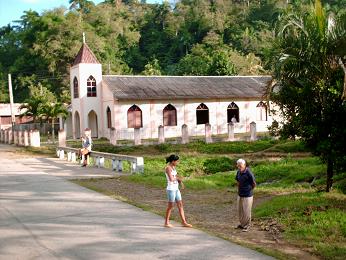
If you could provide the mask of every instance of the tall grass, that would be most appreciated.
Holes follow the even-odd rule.
[[[285,228],[284,236],[292,242],[303,247],[308,247],[313,249],[314,253],[319,255],[326,259],[345,259],[346,251],[346,195],[342,195],[338,193],[315,193],[297,193],[288,195],[278,196],[254,209],[254,215],[258,218],[275,218]]]

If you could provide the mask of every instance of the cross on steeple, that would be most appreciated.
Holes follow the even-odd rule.
[[[86,42],[85,37],[85,33],[83,31],[83,44],[87,43]]]

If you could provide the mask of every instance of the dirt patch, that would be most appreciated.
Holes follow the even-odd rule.
[[[237,215],[236,202],[237,194],[228,190],[219,190],[195,191],[184,189],[182,193],[187,220],[197,228],[201,229],[218,236],[253,248],[260,248],[276,252],[275,256],[285,259],[318,259],[310,253],[290,244],[282,238],[282,234],[283,228],[278,225],[275,221],[271,220],[262,221],[254,220],[251,228],[249,232],[243,232],[235,227],[239,224]],[[146,185],[129,182],[122,177],[106,179],[80,180],[78,182],[91,188],[99,191],[103,191],[107,194],[130,203],[150,210],[163,216],[166,208],[166,201],[165,188],[161,189],[150,187]],[[271,198],[270,196],[254,194],[254,207]],[[177,208],[175,208],[172,214],[172,218],[178,222],[180,221]]]
[[[6,145],[0,144],[1,147],[0,152],[0,156],[5,157],[8,159],[25,158],[33,158],[33,154],[31,154],[24,150],[21,149],[24,149],[13,145]],[[48,157],[45,155],[36,155],[35,153],[34,157]]]

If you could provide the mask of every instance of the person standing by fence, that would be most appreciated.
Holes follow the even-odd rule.
[[[177,174],[176,167],[179,162],[179,157],[173,154],[166,158],[167,165],[165,169],[165,173],[167,181],[167,186],[166,191],[167,193],[168,203],[166,211],[165,222],[164,227],[174,227],[169,223],[171,213],[175,201],[178,208],[182,223],[183,227],[192,227],[192,224],[187,223],[183,207],[182,198],[179,188],[179,184],[183,185],[182,180]]]
[[[238,206],[238,211],[240,224],[235,228],[241,228],[245,233],[249,229],[251,222],[251,213],[253,201],[253,190],[256,185],[255,178],[253,174],[247,166],[246,168],[246,161],[240,158],[237,162],[237,166],[238,170],[236,175],[236,179],[238,186],[238,196],[237,200]]]

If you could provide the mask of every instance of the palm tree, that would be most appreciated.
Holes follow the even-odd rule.
[[[70,5],[69,9],[72,10],[74,9],[78,11],[79,12],[83,13],[87,13],[88,12],[90,7],[93,3],[92,1],[86,0],[69,0]]]
[[[280,106],[284,120],[282,132],[294,129],[295,133],[302,137],[313,150],[327,165],[327,192],[331,188],[333,180],[333,173],[337,165],[344,163],[345,145],[340,143],[346,133],[346,122],[340,118],[346,117],[346,107],[343,101],[346,87],[346,72],[345,68],[346,52],[346,19],[345,14],[335,17],[331,14],[328,16],[320,1],[316,0],[312,12],[299,14],[291,13],[284,16],[281,21],[272,53],[273,78],[277,83],[276,87],[269,89],[270,97]]]
[[[42,110],[41,117],[43,117],[47,120],[51,120],[52,132],[52,136],[53,144],[55,141],[55,132],[54,128],[55,120],[60,116],[64,116],[65,118],[68,114],[68,112],[64,104],[58,102],[56,103],[47,103],[43,105]]]
[[[42,105],[45,101],[40,97],[35,97],[33,96],[29,99],[25,100],[25,104],[24,102],[20,107],[21,110],[24,109],[26,110],[20,115],[25,116],[30,116],[33,118],[33,122],[36,122],[39,117],[40,119],[40,117],[42,110]]]

